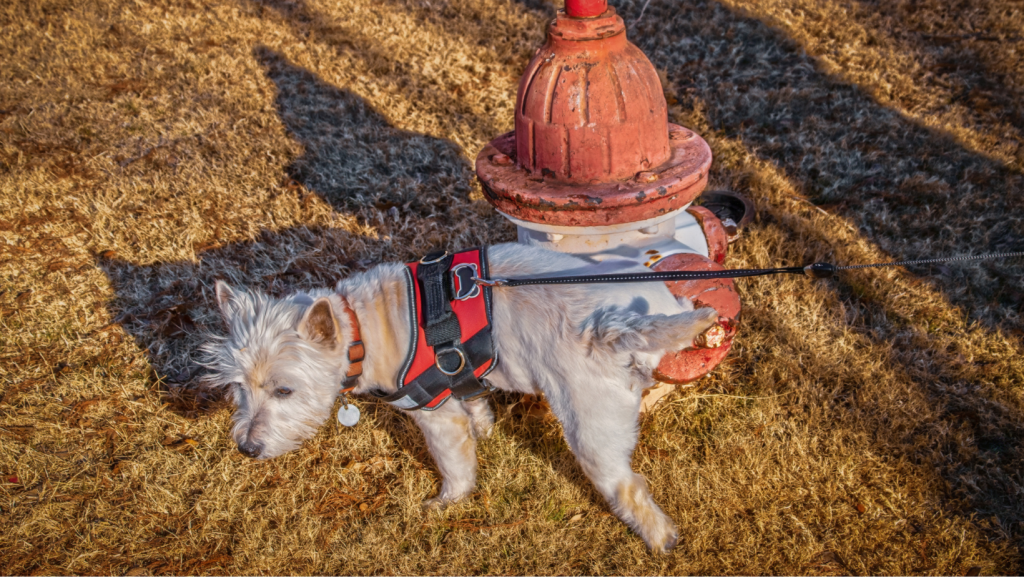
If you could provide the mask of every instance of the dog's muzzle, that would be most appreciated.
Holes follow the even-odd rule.
[[[263,449],[263,445],[258,443],[248,442],[238,444],[238,448],[241,453],[252,458],[258,458]]]

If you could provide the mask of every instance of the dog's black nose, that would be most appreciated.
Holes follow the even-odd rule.
[[[245,442],[238,445],[238,448],[241,453],[249,457],[254,458],[258,457],[262,451],[263,447],[260,443]]]

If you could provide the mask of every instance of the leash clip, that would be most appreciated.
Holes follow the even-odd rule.
[[[485,279],[474,276],[470,279],[478,286],[491,287],[499,287],[507,285],[507,280],[503,279]]]

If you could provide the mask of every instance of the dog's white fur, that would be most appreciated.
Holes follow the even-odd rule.
[[[676,525],[654,502],[643,478],[632,471],[630,461],[638,437],[638,413],[642,390],[653,385],[652,371],[665,353],[692,346],[695,337],[714,324],[719,315],[711,308],[694,310],[688,300],[677,301],[663,283],[543,285],[493,289],[493,335],[500,362],[488,380],[502,390],[544,395],[563,427],[565,438],[584,470],[617,515],[655,551],[666,551],[677,543]],[[347,348],[354,335],[341,301],[345,298],[357,315],[365,348],[363,371],[354,394],[380,389],[389,393],[396,391],[396,376],[406,355],[412,329],[402,264],[388,264],[340,281],[335,291],[321,290],[278,299],[234,290],[218,281],[217,300],[230,331],[227,337],[208,346],[211,384],[229,386],[236,409],[232,434],[243,453],[268,459],[300,447],[329,417],[348,368]],[[439,495],[427,503],[442,504],[463,499],[474,489],[476,477],[476,440],[489,435],[495,419],[486,400],[462,402],[452,398],[438,410],[408,412],[422,430],[444,482]],[[491,276],[501,278],[604,272],[645,272],[644,266],[619,263],[597,265],[576,257],[517,244],[490,247]]]

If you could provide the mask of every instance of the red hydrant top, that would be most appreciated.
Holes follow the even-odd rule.
[[[607,10],[607,0],[566,0],[565,5],[565,10],[568,16],[576,18],[589,18],[601,15]]]
[[[667,106],[657,71],[641,50],[627,40],[624,22],[604,0],[566,0],[566,9],[550,23],[546,42],[538,51],[521,78],[515,112],[515,132],[497,138],[478,155],[477,172],[489,200],[504,214],[525,221],[568,226],[594,226],[644,221],[686,206],[705,188],[711,160],[711,150],[701,138],[685,128],[668,123]]]
[[[669,158],[669,145],[666,102],[657,72],[643,53],[626,38],[624,21],[610,8],[600,15],[586,20],[561,16],[551,22],[546,43],[527,67],[520,82],[515,121],[518,163],[534,173],[550,172],[555,179],[569,183],[588,183],[595,179],[603,181],[629,178],[640,172],[659,166]]]

